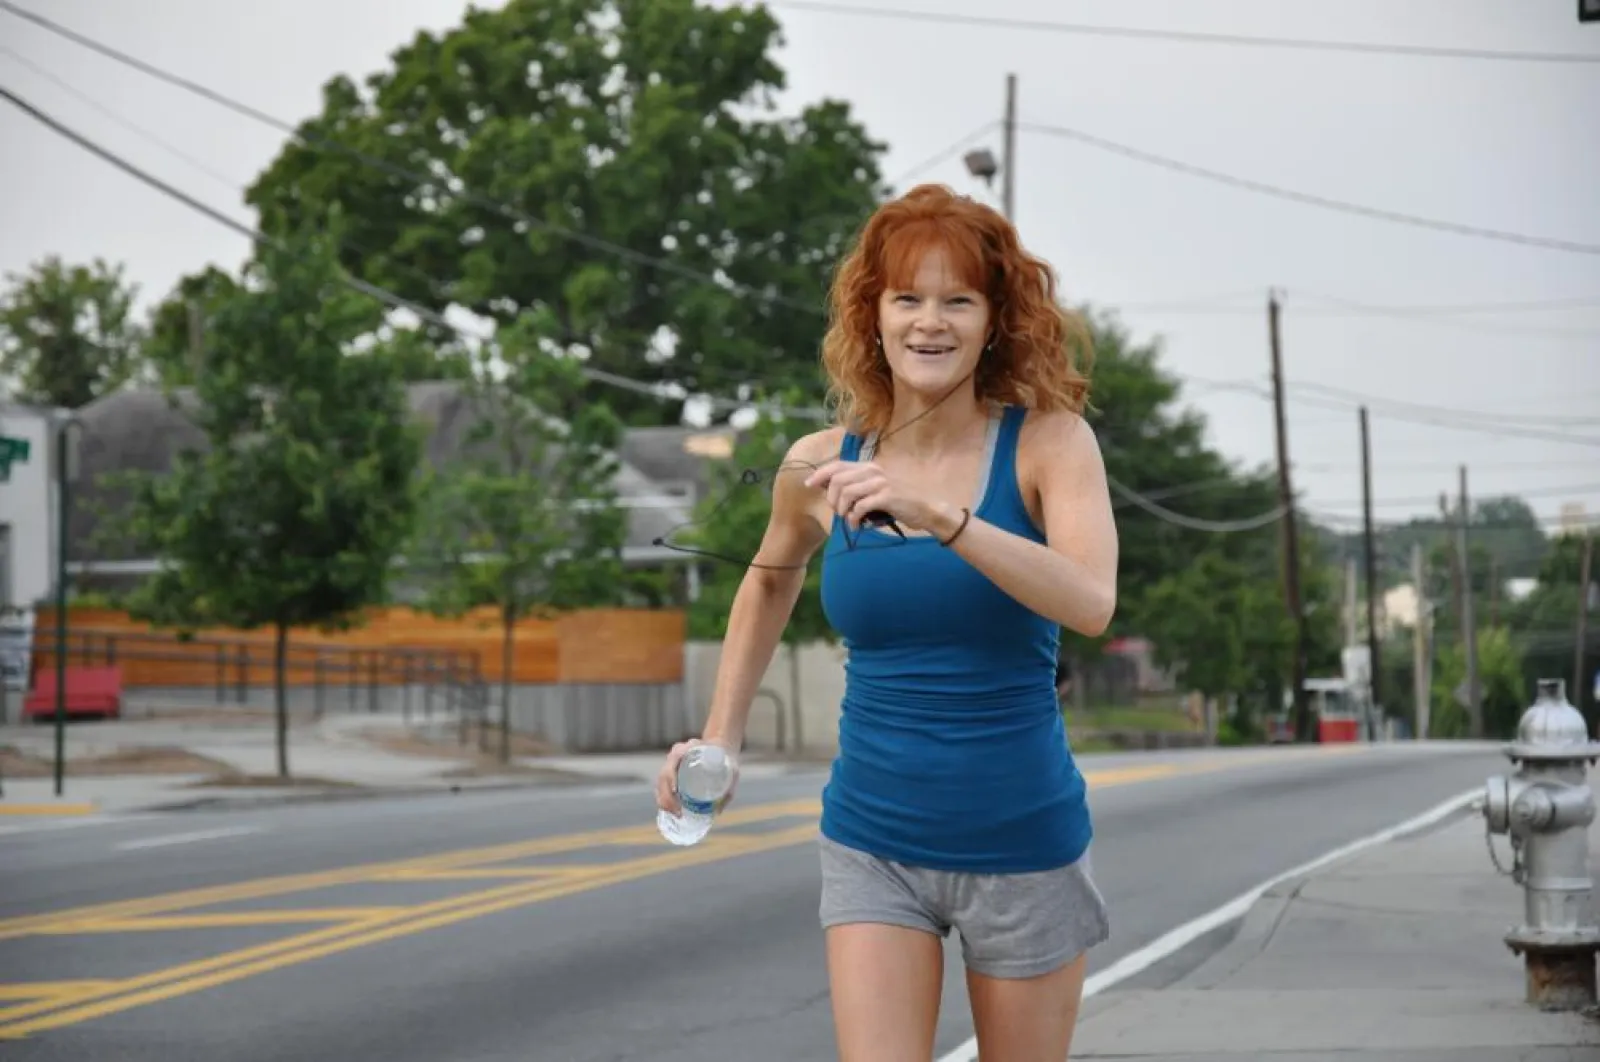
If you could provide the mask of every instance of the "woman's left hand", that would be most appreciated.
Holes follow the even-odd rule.
[[[889,513],[902,527],[928,532],[937,515],[935,509],[922,499],[911,496],[895,483],[874,462],[835,460],[820,467],[805,479],[805,486],[824,490],[831,509],[846,521],[853,530],[859,528],[868,513],[876,511]]]

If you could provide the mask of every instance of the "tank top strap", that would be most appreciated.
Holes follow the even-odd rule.
[[[862,436],[847,430],[842,439],[839,454],[840,459],[847,461],[855,461],[859,460],[862,444]]]
[[[1006,478],[1014,481],[1017,454],[1021,428],[1028,411],[1024,406],[1006,405],[1004,409],[995,446],[994,462],[996,471],[1004,474]]]
[[[1003,410],[995,441],[990,476],[993,482],[991,518],[1010,529],[1032,535],[1038,530],[1033,523],[1022,494],[1016,470],[1020,433],[1028,411],[1026,407],[1007,405]]]

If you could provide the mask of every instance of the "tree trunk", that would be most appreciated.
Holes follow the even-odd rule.
[[[287,780],[290,776],[288,757],[288,713],[286,679],[288,625],[280,621],[276,626],[274,677],[277,752],[279,777]]]
[[[510,722],[512,689],[513,685],[514,637],[515,614],[510,610],[503,610],[502,677],[499,758],[502,763],[508,763],[510,758]]]

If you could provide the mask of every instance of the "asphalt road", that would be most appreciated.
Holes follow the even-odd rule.
[[[753,1057],[815,1062],[834,1058],[821,935],[816,922],[815,801],[822,773],[746,782],[727,821],[704,846],[678,851],[656,841],[646,787],[488,793],[166,814],[123,821],[0,832],[0,1053],[8,1062],[365,1059],[387,1062],[746,1062]],[[1506,764],[1492,749],[1394,746],[1371,749],[1253,750],[1083,757],[1096,817],[1095,873],[1113,909],[1113,940],[1094,953],[1092,972],[1272,876],[1474,787]],[[950,942],[940,1053],[970,1037],[956,943]]]

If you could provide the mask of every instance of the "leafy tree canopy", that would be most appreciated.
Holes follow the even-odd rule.
[[[123,268],[97,259],[89,265],[70,265],[51,255],[23,274],[7,274],[5,290],[0,290],[0,379],[20,402],[75,410],[141,374],[143,331],[131,312],[138,288],[125,280]]]
[[[567,342],[586,346],[594,368],[728,395],[742,382],[817,385],[816,355],[828,276],[851,234],[877,201],[881,144],[871,140],[843,102],[822,100],[795,117],[778,116],[771,100],[785,78],[772,57],[779,25],[764,8],[702,6],[691,0],[513,0],[494,10],[473,9],[453,30],[420,33],[362,86],[341,75],[325,85],[322,113],[307,123],[247,192],[269,233],[321,218],[337,204],[350,221],[342,259],[352,272],[438,311],[451,302],[506,324],[530,310],[546,311]],[[678,411],[647,396],[612,393],[607,397],[627,422],[670,422]],[[397,170],[429,177],[424,186]]]

